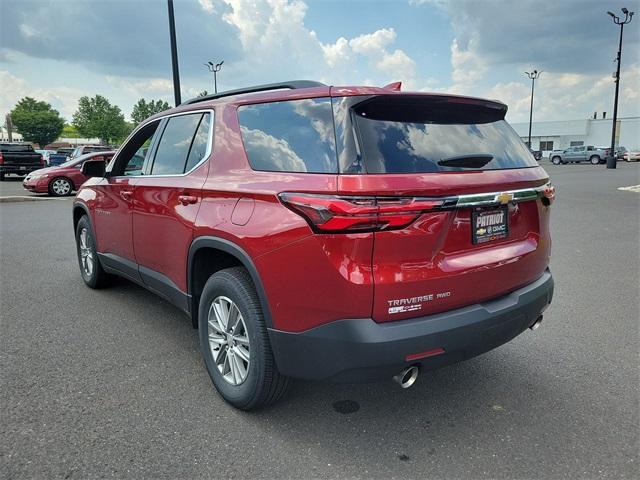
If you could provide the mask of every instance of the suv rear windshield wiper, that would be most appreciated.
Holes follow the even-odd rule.
[[[482,168],[490,162],[495,157],[490,154],[471,154],[469,155],[463,155],[446,158],[437,162],[439,166],[452,167],[465,168],[478,169]]]

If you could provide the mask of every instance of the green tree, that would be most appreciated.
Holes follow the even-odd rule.
[[[84,96],[79,99],[78,109],[73,116],[73,124],[81,135],[88,138],[98,138],[104,143],[110,143],[115,140],[120,139],[126,130],[126,123],[123,115],[119,107],[111,104],[106,98],[100,95],[96,95],[95,97],[91,98]]]
[[[30,97],[23,97],[16,105],[10,114],[12,122],[18,133],[20,133],[25,141],[37,143],[42,149],[46,145],[55,141],[60,135],[64,126],[64,119],[60,116],[58,111],[54,110],[49,103],[42,101],[38,101]]]
[[[169,109],[170,107],[166,101],[158,99],[159,100],[151,100],[148,102],[142,97],[134,106],[131,115],[133,122],[137,125],[146,119],[151,116]]]

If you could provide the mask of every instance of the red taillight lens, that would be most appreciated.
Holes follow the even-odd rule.
[[[306,219],[314,230],[322,233],[355,232],[398,229],[406,227],[415,221],[421,213],[443,206],[443,200],[408,197],[368,197],[317,195],[296,193],[283,193],[278,196],[283,204]]]
[[[41,153],[40,158],[40,165],[43,166],[45,165],[45,161],[43,156]]]
[[[0,165],[4,165],[4,159],[2,153],[0,153]]]
[[[556,195],[555,187],[553,185],[549,184],[550,185],[546,185],[542,192],[543,203],[548,206],[549,205],[550,205],[554,202]]]

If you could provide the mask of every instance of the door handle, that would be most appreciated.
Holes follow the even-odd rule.
[[[122,190],[120,193],[121,198],[126,201],[130,201],[132,197],[133,193],[133,191],[126,190]]]
[[[186,206],[186,205],[193,204],[197,203],[198,200],[197,197],[189,195],[179,195],[178,198],[179,202]]]

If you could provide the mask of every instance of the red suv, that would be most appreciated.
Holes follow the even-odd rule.
[[[414,383],[419,368],[429,369],[466,359],[505,343],[528,328],[537,328],[552,297],[554,283],[548,268],[550,254],[549,215],[555,193],[548,176],[504,119],[507,107],[500,102],[450,95],[400,92],[395,85],[388,87],[332,87],[305,80],[236,90],[195,99],[146,120],[127,139],[104,171],[104,163],[86,162],[82,170],[92,178],[82,186],[72,208],[81,276],[92,289],[106,285],[113,275],[125,277],[164,297],[189,315],[199,334],[206,368],[217,390],[231,405],[248,410],[278,400],[292,377],[352,382],[394,377],[404,388]]]

